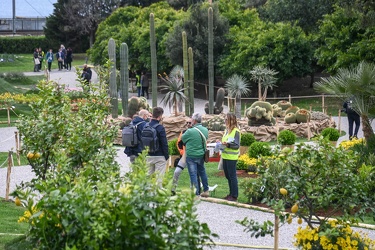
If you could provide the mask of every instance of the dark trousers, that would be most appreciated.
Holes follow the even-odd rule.
[[[44,61],[40,60],[39,69],[40,70],[42,70],[42,62]]]
[[[51,68],[52,62],[48,62],[48,71],[51,71]]]
[[[58,66],[59,70],[62,70],[63,68],[63,62],[62,61],[58,61]]]
[[[149,99],[149,95],[148,90],[149,87],[148,86],[146,87],[142,87],[142,96],[145,96],[145,92],[147,96],[147,99]]]
[[[226,179],[227,177],[229,188],[229,195],[235,198],[239,197],[238,196],[238,183],[236,169],[237,160],[231,160],[223,159],[223,168],[225,175]]]
[[[357,135],[359,130],[360,124],[360,116],[356,114],[348,114],[348,118],[349,132],[349,138],[351,138],[353,136],[358,137]],[[354,133],[353,135],[353,124],[355,124]]]

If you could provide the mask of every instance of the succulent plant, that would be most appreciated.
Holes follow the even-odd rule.
[[[294,113],[295,114],[299,109],[300,108],[296,106],[292,106],[286,109],[288,110],[285,111],[285,115],[287,115],[289,113]]]
[[[290,102],[285,100],[282,100],[278,102],[277,105],[283,109],[281,110],[287,110],[288,108],[292,106],[292,104]]]
[[[220,116],[214,116],[214,117],[209,120],[208,120],[207,124],[207,128],[212,131],[224,131],[226,127],[225,124],[224,118],[223,118]]]
[[[285,115],[284,119],[285,123],[289,124],[294,123],[296,123],[296,117],[294,113],[289,113]]]
[[[305,109],[299,109],[295,114],[297,123],[308,123],[306,122],[310,121],[311,115],[309,111]]]

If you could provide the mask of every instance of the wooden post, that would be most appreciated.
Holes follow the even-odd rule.
[[[245,103],[243,115],[244,119],[246,119],[246,110],[247,106],[246,108],[246,103]]]
[[[278,137],[279,133],[278,121],[278,117],[276,117],[275,120],[276,120],[275,123],[276,127],[275,125],[276,130],[276,134]]]
[[[274,232],[274,250],[278,250],[279,236],[279,218],[275,213],[275,217]]]
[[[307,131],[308,129],[307,133],[308,141],[310,141],[311,137],[310,121],[311,120],[308,120],[307,123]]]
[[[5,200],[8,200],[9,199],[10,185],[10,179],[12,163],[13,162],[12,157],[12,151],[9,151],[8,158],[8,166],[7,170],[6,187]]]
[[[340,135],[341,133],[341,111],[339,108],[338,115],[338,128]]]
[[[325,98],[323,93],[322,98],[322,111],[324,114],[325,110]]]
[[[10,126],[10,107],[7,107],[7,111],[8,123],[9,128]]]
[[[19,144],[18,131],[15,131],[15,135],[16,149],[16,153],[18,165],[19,166],[21,165],[20,160],[20,149]]]
[[[289,101],[291,104],[291,95],[289,93]]]
[[[312,105],[310,103],[310,114],[312,111]]]

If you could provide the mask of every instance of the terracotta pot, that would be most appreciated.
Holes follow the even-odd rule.
[[[331,145],[334,147],[336,147],[337,143],[337,141],[330,141]]]
[[[247,154],[248,152],[249,146],[240,146],[240,155]]]
[[[292,145],[281,145],[281,149],[287,148],[291,148],[290,149],[294,150],[295,145],[294,144]]]

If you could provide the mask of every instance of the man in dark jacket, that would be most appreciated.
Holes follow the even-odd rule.
[[[132,122],[136,127],[137,125],[137,133],[138,141],[141,142],[141,133],[144,127],[150,116],[150,114],[148,110],[143,109],[141,110],[140,110],[138,115],[133,118]],[[140,143],[136,146],[132,147],[126,147],[124,151],[125,154],[130,158],[130,162],[133,163],[134,162],[136,157],[142,152],[142,143]]]
[[[161,187],[163,178],[166,171],[166,163],[169,158],[168,143],[164,126],[159,123],[163,120],[163,115],[164,111],[162,107],[156,107],[153,109],[151,121],[149,122],[149,126],[154,127],[157,133],[158,140],[159,144],[158,150],[156,152],[152,153],[149,152],[146,160],[149,167],[149,174],[156,173],[159,186]]]
[[[360,116],[353,108],[353,102],[351,99],[343,103],[344,112],[347,113],[349,129],[349,139],[351,140],[353,137],[358,138],[357,135],[359,130],[360,124]],[[354,122],[355,124],[354,135],[353,132],[353,126]]]

